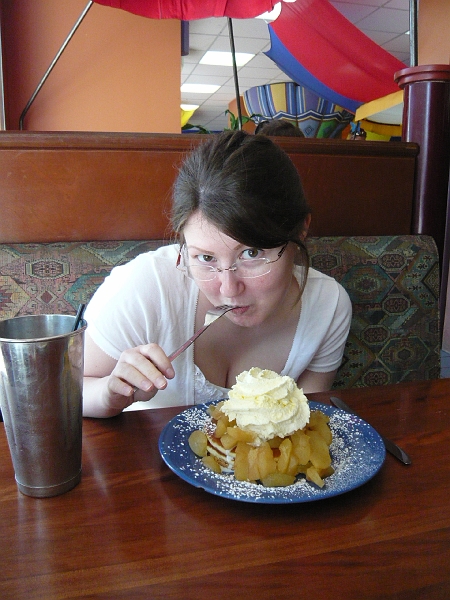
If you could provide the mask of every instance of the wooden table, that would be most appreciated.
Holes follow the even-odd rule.
[[[124,598],[237,599],[244,598],[375,599],[449,599],[450,593],[450,379],[435,381],[342,391],[337,393],[382,433],[398,442],[412,456],[412,466],[405,466],[388,454],[380,472],[362,487],[335,498],[294,505],[258,505],[219,498],[192,486],[173,475],[160,458],[157,445],[162,427],[181,409],[162,409],[124,414],[110,420],[84,420],[82,481],[75,489],[59,497],[44,499],[28,498],[17,491],[4,430],[0,424],[0,599],[62,598]],[[329,394],[313,394],[310,399],[328,402]]]

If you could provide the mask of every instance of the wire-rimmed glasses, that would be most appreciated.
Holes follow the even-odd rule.
[[[191,264],[187,255],[186,247],[183,245],[180,249],[176,265],[177,269],[183,272],[188,276],[199,281],[211,281],[220,273],[227,271],[233,272],[239,277],[243,279],[251,279],[260,277],[268,274],[271,270],[271,265],[280,260],[289,242],[286,242],[277,253],[275,259],[271,260],[268,258],[244,258],[241,256],[234,264],[227,268],[215,267],[205,264]]]

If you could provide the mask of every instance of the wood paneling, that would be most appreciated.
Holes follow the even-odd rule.
[[[78,241],[124,239],[159,239],[170,235],[168,224],[172,187],[178,166],[187,152],[206,138],[202,135],[88,133],[51,133],[1,132],[0,137],[0,243],[55,241]],[[397,142],[385,143],[277,138],[277,142],[287,151],[301,175],[307,197],[313,209],[312,235],[385,235],[410,233],[415,164],[418,148],[417,144]]]

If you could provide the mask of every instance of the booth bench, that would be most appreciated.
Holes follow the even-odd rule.
[[[170,195],[178,166],[187,152],[204,140],[204,136],[129,134],[3,132],[0,139],[0,319],[26,314],[53,313],[74,314],[80,302],[88,302],[93,293],[113,267],[170,241],[169,219]],[[336,278],[347,289],[353,304],[353,319],[342,365],[335,383],[337,388],[388,384],[405,380],[438,378],[440,373],[439,294],[439,256],[431,237],[411,235],[411,215],[417,145],[406,143],[349,142],[340,140],[309,140],[278,137],[277,142],[288,152],[301,175],[308,200],[313,210],[311,237],[308,242],[312,266]]]

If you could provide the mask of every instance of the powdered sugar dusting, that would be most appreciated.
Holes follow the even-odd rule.
[[[385,456],[385,448],[380,436],[371,426],[357,417],[331,406],[310,402],[310,410],[320,410],[330,417],[330,426],[333,436],[330,450],[334,474],[325,479],[324,487],[320,488],[300,475],[294,485],[277,488],[267,488],[259,484],[237,481],[232,474],[216,474],[202,464],[200,459],[194,455],[188,444],[188,438],[191,432],[197,429],[204,429],[212,422],[207,410],[208,405],[198,405],[186,410],[176,417],[166,426],[161,435],[159,445],[161,456],[169,467],[184,480],[213,494],[240,501],[264,503],[296,503],[316,500],[337,495],[358,487],[374,476],[382,466]]]

